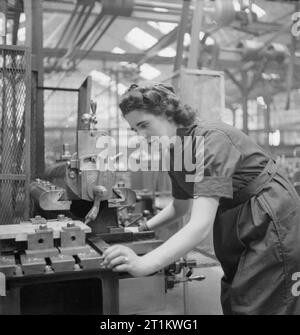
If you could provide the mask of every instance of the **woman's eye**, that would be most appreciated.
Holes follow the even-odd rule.
[[[145,129],[147,126],[147,124],[143,124],[139,127],[142,129]]]

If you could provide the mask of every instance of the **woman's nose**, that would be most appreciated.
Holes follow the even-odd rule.
[[[138,130],[137,132],[138,136],[141,136],[147,138],[147,134],[145,130]]]
[[[151,136],[149,136],[145,130],[140,130],[138,131],[137,132],[138,136],[141,136],[142,137],[147,141],[148,145],[151,143]]]

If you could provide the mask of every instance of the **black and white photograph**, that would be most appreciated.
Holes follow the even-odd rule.
[[[0,325],[7,316],[27,315],[22,320],[33,323],[32,316],[54,317],[50,324],[59,316],[75,327],[76,323],[91,325],[90,334],[107,331],[111,334],[146,332],[156,334],[177,331],[190,334],[202,331],[201,316],[300,315],[300,0],[0,0]],[[90,317],[79,321],[76,316]]]

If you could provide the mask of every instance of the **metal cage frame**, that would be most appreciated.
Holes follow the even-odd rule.
[[[29,218],[30,208],[30,202],[29,185],[31,178],[31,88],[32,84],[31,79],[31,53],[29,48],[17,46],[0,45],[0,224],[14,224]]]

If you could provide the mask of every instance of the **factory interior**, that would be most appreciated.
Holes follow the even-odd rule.
[[[162,169],[134,170],[124,168],[119,152],[125,152],[145,164],[154,158],[136,144],[140,141],[119,108],[122,97],[133,83],[138,87],[152,83],[162,83],[173,87],[180,100],[195,109],[200,118],[223,122],[243,132],[273,157],[296,190],[300,193],[300,1],[266,0],[0,0],[0,315],[33,314],[67,315],[74,314],[118,315],[223,315],[220,297],[223,269],[215,253],[212,228],[199,245],[150,276],[134,276],[127,272],[118,272],[103,266],[103,255],[112,245],[122,245],[131,249],[140,257],[158,248],[189,221],[190,211],[170,224],[153,229],[139,229],[172,202],[172,183],[167,172]],[[118,144],[114,155],[99,145],[99,139],[110,136]],[[103,169],[98,160],[106,155],[113,162],[114,170]]]

